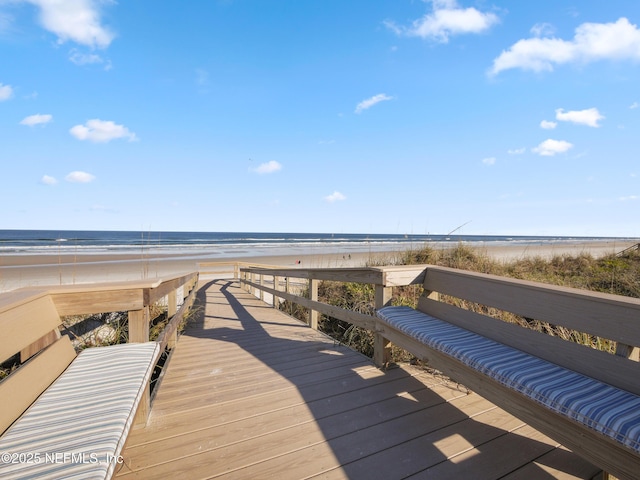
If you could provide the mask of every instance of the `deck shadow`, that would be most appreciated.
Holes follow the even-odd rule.
[[[134,440],[141,445],[131,448],[133,470],[120,472],[150,478],[160,473],[185,472],[187,478],[307,478],[398,479],[405,478],[544,479],[559,478],[592,478],[598,470],[566,450],[558,449],[547,438],[475,394],[468,394],[455,383],[403,368],[381,371],[367,358],[265,304],[227,280],[214,280],[200,287],[195,303],[201,307],[181,338],[158,396],[166,393],[166,402],[153,407],[159,420],[155,430]],[[154,449],[162,453],[162,463],[146,470],[134,456]],[[178,350],[188,343],[196,344],[210,356]],[[185,410],[191,411],[189,418],[202,418],[202,425],[184,426]],[[183,369],[190,374],[171,380],[171,372]],[[194,372],[189,362],[199,362],[199,372]],[[208,380],[206,392],[199,386]]]

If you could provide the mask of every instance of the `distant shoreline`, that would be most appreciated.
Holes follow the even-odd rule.
[[[249,255],[239,254],[234,256],[204,255],[195,256],[190,253],[155,253],[151,250],[143,255],[135,254],[36,254],[0,255],[0,291],[7,291],[22,287],[80,283],[103,282],[165,277],[197,270],[199,262],[231,262],[240,261],[267,265],[310,268],[332,268],[363,267],[367,262],[379,264],[387,262],[392,263],[398,256],[411,249],[408,245],[406,249],[383,251],[361,251],[350,250],[331,252],[315,252],[314,248],[302,249],[283,255]],[[568,255],[589,254],[596,257],[619,252],[639,242],[631,240],[612,239],[594,242],[577,241],[573,242],[566,241],[537,245],[513,243],[498,245],[469,245],[474,249],[498,261],[510,261],[528,257],[540,257],[548,259],[556,255]],[[440,249],[454,248],[456,244],[428,245]],[[412,250],[419,250],[425,245],[414,246]]]

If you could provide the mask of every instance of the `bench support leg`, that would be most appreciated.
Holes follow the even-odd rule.
[[[378,333],[374,333],[374,362],[377,367],[382,368],[387,368],[391,360],[391,342]],[[378,309],[390,305],[392,297],[392,288],[381,285],[376,285],[375,296],[375,308]]]
[[[150,396],[150,386],[151,385],[147,384],[145,391],[141,399],[133,421],[133,429],[141,428],[145,427],[147,422],[151,407]]]
[[[391,358],[391,343],[379,333],[375,333],[374,338],[374,363],[377,367],[382,368],[388,368]]]

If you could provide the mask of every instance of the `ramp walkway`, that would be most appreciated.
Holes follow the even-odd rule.
[[[214,478],[237,479],[407,479],[598,479],[600,470],[479,396],[445,378],[408,364],[384,372],[376,368],[371,360],[268,305],[242,289],[232,280],[213,280],[200,286],[196,303],[197,313],[175,348],[155,398],[147,426],[130,433],[117,476],[121,479],[146,478],[195,479]]]

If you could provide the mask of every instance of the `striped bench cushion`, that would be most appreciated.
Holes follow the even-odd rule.
[[[551,363],[508,346],[499,343],[408,307],[385,307],[377,311],[378,317],[389,325],[432,348],[455,358],[470,367],[558,413],[577,421],[611,438],[640,454],[640,397],[636,395]]]
[[[159,345],[154,342],[134,344],[124,344],[86,349],[79,354],[65,371],[5,433],[0,439],[0,450],[10,462],[0,461],[0,478],[84,479],[110,478],[117,465],[117,457],[121,452],[133,421],[136,410],[152,373],[159,354]]]

